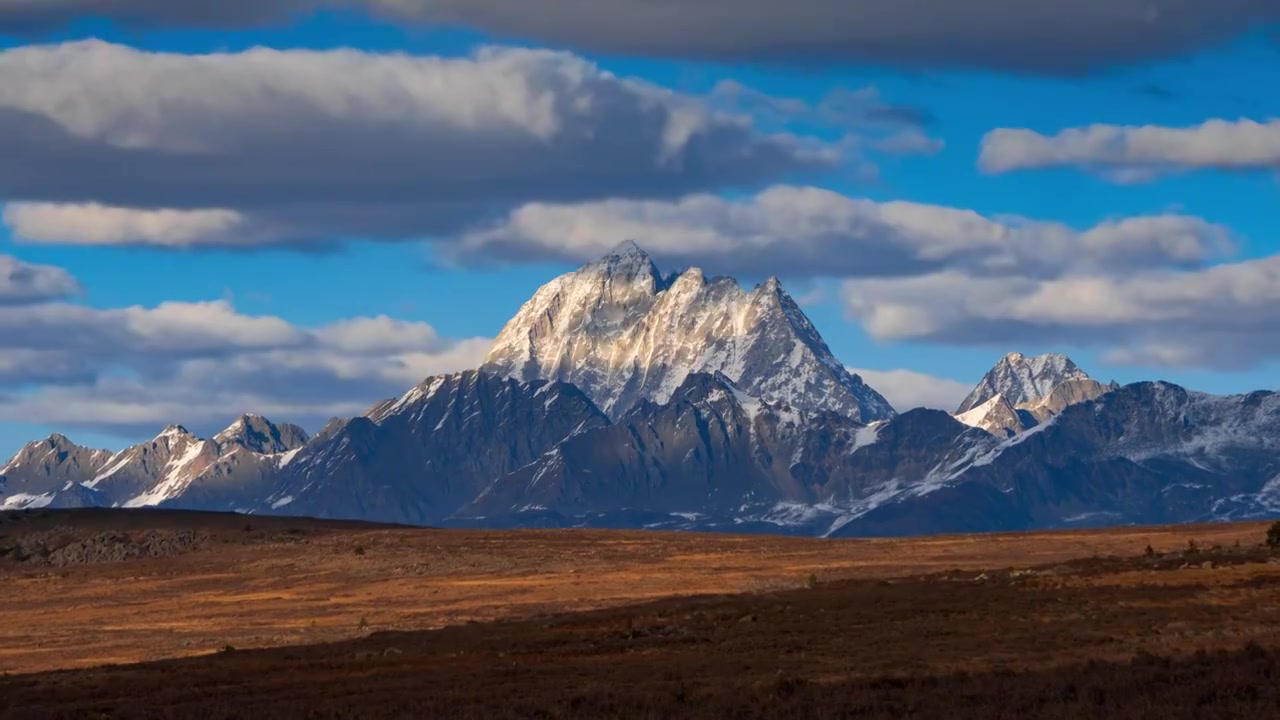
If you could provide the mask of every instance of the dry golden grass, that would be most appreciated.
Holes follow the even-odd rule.
[[[617,606],[675,596],[764,592],[803,587],[811,573],[822,581],[916,576],[953,570],[1026,568],[1094,556],[1136,556],[1149,544],[1157,551],[1182,550],[1192,538],[1202,547],[1258,544],[1265,531],[1264,523],[894,540],[817,540],[773,537],[589,531],[477,532],[395,528],[298,520],[164,513],[32,513],[0,524],[0,536],[44,531],[53,526],[72,527],[79,535],[114,530],[194,528],[209,537],[205,548],[179,556],[57,568],[0,560],[0,673],[22,673],[208,654],[228,645],[245,648],[324,643],[360,637],[372,632],[425,630],[475,621],[531,617]],[[1242,589],[1231,589],[1260,571],[1253,567],[1201,572],[1221,592],[1216,601],[1240,606]],[[1131,571],[1127,574],[1042,580],[1064,584],[1148,582],[1150,573]],[[1273,620],[1267,608],[1241,605],[1240,620],[1222,631]]]

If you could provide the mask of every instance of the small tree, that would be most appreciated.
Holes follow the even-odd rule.
[[[1144,553],[1146,557],[1151,558],[1149,557],[1154,557],[1155,553],[1154,549],[1149,543],[1145,549]]]
[[[1272,549],[1280,549],[1280,521],[1274,523],[1268,528],[1266,536],[1266,545]]]

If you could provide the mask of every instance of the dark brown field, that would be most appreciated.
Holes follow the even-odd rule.
[[[1280,563],[1262,546],[1263,524],[877,541],[844,541],[643,533],[569,532],[453,532],[268,518],[108,511],[67,513],[4,513],[0,528],[0,675],[0,717],[49,717],[474,717],[734,717],[1155,718],[1280,717]]]

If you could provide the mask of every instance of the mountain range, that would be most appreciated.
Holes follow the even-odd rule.
[[[111,506],[222,510],[466,527],[633,527],[846,536],[876,536],[1258,518],[1280,514],[1280,395],[1269,392],[1218,398],[1166,383],[1102,384],[1062,355],[1028,357],[1014,352],[1001,358],[954,413],[921,409],[898,414],[881,395],[837,360],[803,311],[774,278],[748,291],[732,278],[708,278],[697,268],[665,276],[640,248],[627,242],[604,257],[543,286],[504,328],[481,368],[427,379],[401,397],[378,401],[359,417],[334,420],[311,438],[300,428],[248,414],[208,440],[171,425],[153,440],[116,452],[81,447],[59,434],[29,444],[0,469],[0,508]]]

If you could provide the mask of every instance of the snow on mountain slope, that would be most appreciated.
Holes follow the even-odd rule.
[[[258,415],[245,414],[226,429],[214,436],[213,441],[226,452],[234,444],[259,455],[274,455],[300,448],[306,444],[309,438],[304,430],[296,425],[288,424],[277,425]]]
[[[997,394],[985,402],[969,410],[955,415],[958,421],[969,426],[985,430],[993,435],[1002,436],[1015,435],[1025,431],[1036,424],[1035,419],[1025,412],[1020,412],[1009,403],[1002,394]]]
[[[1089,376],[1065,355],[1050,354],[1029,358],[1020,353],[1010,353],[1000,359],[956,410],[956,414],[965,413],[987,402],[997,395],[1002,395],[1009,405],[1016,407],[1037,402],[1047,397],[1057,387],[1068,380],[1090,380]]]
[[[1010,353],[999,360],[962,403],[955,414],[955,418],[968,425],[981,428],[997,436],[1015,435],[1035,427],[1070,405],[1096,398],[1110,389],[1091,378],[1064,354],[1050,354],[1029,358],[1019,353]]]
[[[962,455],[968,443],[989,439],[937,411],[915,411],[867,426],[830,411],[809,412],[747,396],[723,374],[692,374],[663,405],[644,400],[616,423],[569,438],[531,464],[495,482],[460,513],[462,519],[481,516],[491,523],[534,524],[550,521],[572,524],[592,523],[610,526],[645,519],[644,526],[692,529],[759,529],[822,534],[834,523],[853,518],[901,495],[927,493],[944,483],[918,484],[931,470]]]
[[[229,469],[258,464],[256,459],[301,447],[307,435],[294,425],[277,426],[258,416],[244,416],[212,439],[200,439],[179,425],[170,425],[154,439],[114,453],[82,448],[60,435],[27,446],[0,470],[0,505],[75,507],[89,505],[146,507],[175,502],[200,485],[210,473],[225,478],[236,473]]]
[[[1187,390],[1171,383],[1158,382],[1146,384],[1150,387],[1146,412],[1166,420],[1171,429],[1158,433],[1144,427],[1137,417],[1128,428],[1123,428],[1113,442],[1116,454],[1136,462],[1173,457],[1189,459],[1208,469],[1227,469],[1238,453],[1259,451],[1280,452],[1280,394],[1265,391],[1233,396],[1218,396]]]
[[[282,457],[277,482],[253,509],[258,512],[424,524],[439,522],[476,497],[492,481],[532,462],[570,436],[609,423],[607,419],[578,388],[558,382],[522,382],[505,376],[475,370],[429,378],[398,399],[380,403],[360,417],[332,422],[301,451]]]
[[[0,468],[0,507],[7,509],[21,509],[50,506],[63,497],[63,504],[78,506],[93,503],[84,493],[76,491],[80,482],[104,463],[111,455],[110,451],[85,448],[77,445],[61,434],[54,434],[43,440],[29,443]]]
[[[838,362],[803,312],[774,278],[748,292],[731,278],[707,278],[696,268],[664,279],[650,257],[632,243],[625,243],[606,256],[544,285],[499,334],[484,369],[524,380],[546,379],[572,383],[583,391],[614,420],[644,399],[664,404],[691,373],[723,373],[748,395],[806,410],[831,410],[864,423],[894,416],[894,410],[884,398]]]
[[[945,486],[928,494],[883,504],[842,531],[860,535],[909,534],[919,532],[966,532],[1083,526],[1093,524],[1152,524],[1274,517],[1280,510],[1276,478],[1280,475],[1280,395],[1266,391],[1224,398],[1193,392],[1172,384],[1147,381],[1112,390],[1092,400],[1071,405],[1030,430],[1003,440],[995,438],[973,446],[959,461],[943,469]]]

